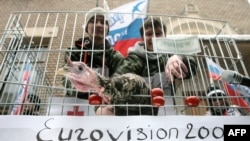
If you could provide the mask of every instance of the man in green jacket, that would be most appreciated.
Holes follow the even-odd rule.
[[[153,49],[152,38],[155,37],[163,37],[166,33],[166,27],[160,19],[156,18],[150,18],[145,21],[143,25],[140,29],[140,34],[142,38],[142,41],[138,41],[135,45],[128,50],[128,55],[121,66],[116,70],[115,75],[119,75],[127,73],[134,73],[146,78],[145,79],[151,86],[151,88],[159,87],[165,90],[164,91],[165,95],[172,97],[174,93],[173,84],[175,78],[180,79],[187,79],[191,77],[196,74],[197,65],[195,60],[193,57],[189,56],[172,55],[166,54],[161,54],[153,53]],[[103,114],[112,112],[112,106],[102,107],[98,109],[96,113],[99,114],[103,113]],[[155,112],[155,107],[151,115],[157,115],[159,111]],[[175,101],[171,100],[172,104],[171,107],[174,107]],[[171,104],[168,100],[167,104]],[[121,95],[121,99],[123,98]]]

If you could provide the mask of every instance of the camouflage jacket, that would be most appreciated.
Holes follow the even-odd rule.
[[[88,66],[101,73],[102,71],[100,70],[104,69],[105,71],[105,76],[112,76],[118,67],[123,62],[124,58],[119,52],[114,50],[106,39],[105,44],[106,45],[102,46],[94,47],[92,42],[87,36],[86,38],[75,41],[75,46],[73,47],[68,48],[68,49],[65,54],[65,64],[66,62],[66,56],[70,56],[71,60],[74,61],[80,61],[85,62]],[[88,94],[80,92],[75,91],[72,86],[70,81],[65,78],[62,79],[64,85],[67,89],[66,94],[72,96],[76,96],[79,98],[87,99],[88,98]],[[104,61],[103,63],[103,59],[105,59]]]
[[[165,66],[170,55],[165,54],[145,53],[145,47],[143,43],[144,42],[137,42],[134,47],[130,48],[129,48],[127,57],[123,62],[123,63],[117,70],[114,75],[119,75],[127,73],[134,73],[141,76],[145,78],[147,82],[151,85],[151,88],[160,87],[164,90],[165,95],[173,95],[173,87],[168,84],[166,80],[165,73],[161,73],[166,71],[165,70]],[[190,72],[185,79],[187,79],[196,74],[197,65],[193,57],[181,56],[183,60],[183,61],[190,71],[191,69],[192,71],[192,76]],[[125,95],[121,95],[119,99],[128,99]],[[147,110],[146,107],[145,109],[141,109],[141,113],[146,113],[148,112],[142,110]],[[158,110],[154,109],[154,114],[152,115],[157,115],[158,111]],[[160,78],[159,74],[161,74],[161,80],[160,82]],[[173,98],[173,103],[175,103],[174,100]],[[133,108],[135,107],[130,107]]]
[[[143,77],[147,77],[152,76],[156,73],[165,71],[165,66],[167,62],[167,58],[171,57],[169,56],[171,55],[164,54],[160,54],[150,53],[152,52],[145,53],[145,47],[143,43],[144,42],[137,42],[134,47],[128,49],[128,57],[124,60],[122,65],[116,70],[115,75],[127,73],[134,73],[139,75]],[[197,66],[196,62],[194,58],[190,56],[181,56],[183,60],[183,61],[190,71],[191,69],[192,71],[192,75],[196,75]],[[191,77],[191,72],[190,72],[185,79],[187,79]]]

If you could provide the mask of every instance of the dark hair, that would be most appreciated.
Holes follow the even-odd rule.
[[[40,107],[41,100],[40,100],[39,96],[33,94],[29,94],[27,98],[28,98],[28,100],[36,104],[35,105],[34,111],[39,111]]]
[[[145,19],[144,23],[140,28],[140,34],[142,38],[144,35],[144,29],[151,28],[156,28],[161,27],[166,34],[166,29],[167,31],[166,26],[159,18],[155,18],[155,17],[153,18],[149,18]]]

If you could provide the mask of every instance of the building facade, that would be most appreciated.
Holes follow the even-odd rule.
[[[31,72],[32,77],[29,92],[38,93],[44,101],[49,97],[58,96],[56,97],[64,96],[65,91],[61,84],[61,77],[55,77],[55,71],[64,64],[64,52],[66,48],[74,45],[74,41],[84,36],[83,32],[84,18],[86,11],[97,6],[102,6],[103,0],[5,0],[0,0],[1,6],[0,10],[2,14],[0,16],[1,21],[0,26],[1,36],[1,54],[0,59],[3,60],[1,71],[1,96],[6,95],[2,100],[8,102],[12,102],[14,98],[9,98],[8,93],[13,93],[18,90],[18,85],[21,85],[20,81],[24,72],[19,70],[25,67],[25,63],[28,57],[34,66]],[[191,80],[185,81],[186,87],[182,85],[184,81],[177,82],[177,94],[181,96],[189,94],[203,96],[206,87],[210,81],[204,75],[206,65],[201,63],[203,63],[205,54],[209,55],[218,63],[225,68],[236,70],[245,75],[250,74],[249,66],[250,58],[248,58],[249,54],[250,36],[250,26],[249,22],[250,12],[250,6],[247,0],[242,0],[238,1],[232,0],[223,0],[219,1],[215,0],[208,1],[202,0],[149,0],[148,11],[148,15],[161,17],[167,25],[167,35],[177,35],[181,34],[198,35],[200,39],[201,48],[201,53],[196,54],[195,56],[199,63],[199,72],[195,78]],[[120,1],[107,0],[110,9],[112,9],[133,1],[134,0]],[[192,109],[186,114],[204,113],[204,109]],[[46,113],[47,102],[44,102],[43,108],[43,113]],[[8,113],[8,107],[3,107],[2,113]],[[183,96],[180,100],[176,100],[180,106],[183,101]],[[14,50],[19,47],[18,51]]]

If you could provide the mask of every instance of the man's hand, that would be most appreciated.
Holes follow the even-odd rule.
[[[103,93],[99,94],[99,96],[101,96],[103,100],[103,104],[111,104],[111,96],[106,94],[101,94]]]
[[[185,78],[188,72],[188,70],[186,66],[183,62],[181,57],[177,55],[174,55],[169,58],[165,67],[165,71],[168,83],[169,83],[173,82],[174,78],[179,78],[177,79]]]
[[[96,115],[114,115],[113,110],[113,108],[111,104],[110,106],[111,102],[111,96],[106,94],[101,94],[103,93],[99,94],[99,96],[101,96],[103,100],[103,104],[105,104],[105,105],[98,107],[96,111]]]
[[[96,115],[114,115],[113,111],[113,107],[110,105],[106,105],[108,106],[102,106],[98,107],[96,111]]]

